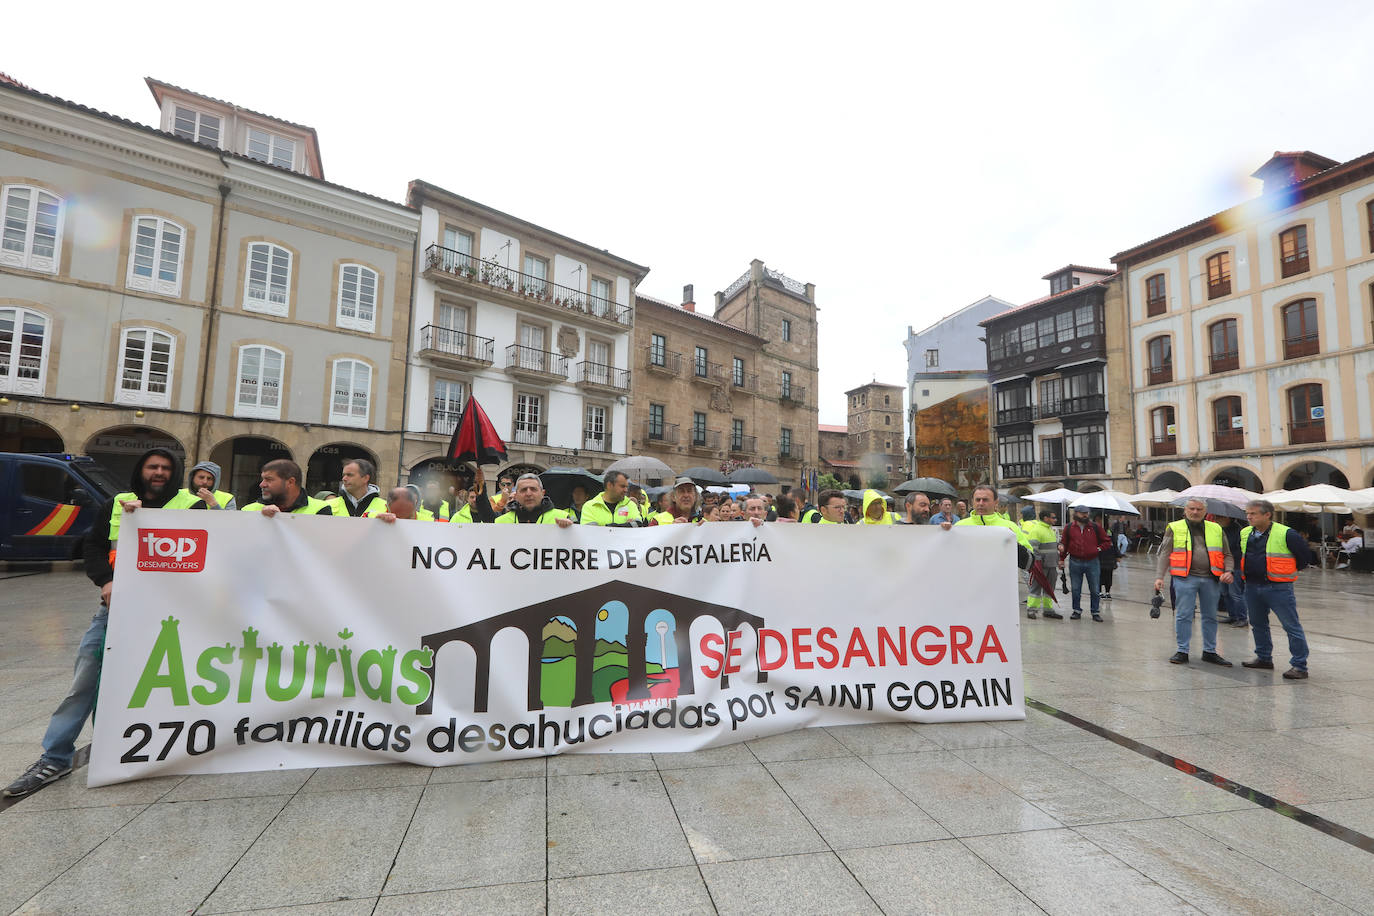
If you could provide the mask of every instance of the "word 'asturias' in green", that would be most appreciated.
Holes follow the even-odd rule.
[[[353,698],[359,688],[369,699],[391,703],[396,675],[405,683],[395,684],[394,696],[408,707],[420,704],[430,695],[432,680],[424,669],[432,665],[433,653],[427,648],[409,650],[401,654],[397,667],[398,650],[389,645],[383,650],[369,649],[356,655],[346,643],[334,649],[318,642],[312,647],[301,641],[290,647],[289,680],[283,682],[283,655],[289,648],[274,642],[264,649],[257,644],[258,631],[250,627],[242,631],[242,646],[214,646],[204,649],[196,659],[195,672],[203,683],[188,685],[178,620],[170,616],[164,621],[128,705],[131,709],[145,706],[154,689],[169,689],[173,705],[215,705],[230,696],[235,655],[238,659],[236,703],[250,703],[258,683],[271,701],[291,701],[301,694],[309,676],[312,698],[326,697],[331,669],[337,665],[342,682],[331,696]],[[266,655],[266,672],[258,678],[257,663]],[[345,640],[354,635],[345,628],[336,635]]]

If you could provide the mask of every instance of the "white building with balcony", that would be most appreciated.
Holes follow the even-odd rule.
[[[474,395],[508,445],[511,469],[539,471],[555,465],[579,465],[598,472],[627,453],[634,291],[649,269],[422,181],[413,181],[406,201],[421,215],[411,333],[408,350],[408,384],[402,463],[414,481],[431,473],[462,473],[445,457],[449,439],[469,394]]]

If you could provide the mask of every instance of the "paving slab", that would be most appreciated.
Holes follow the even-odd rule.
[[[993,914],[1013,916],[1039,914],[1043,911],[963,844],[953,839],[905,845],[843,850],[837,854],[885,914]]]
[[[549,777],[547,814],[548,878],[558,878],[694,864],[692,855],[659,773],[650,772]]]
[[[673,770],[661,773],[677,817],[690,843],[697,862],[703,863],[827,850],[826,843],[763,765],[755,763],[743,765]]]
[[[646,913],[669,912],[676,914],[714,914],[716,910],[699,869],[695,865],[674,868],[550,880],[548,884],[548,906],[550,914],[614,916],[642,916]]]
[[[843,757],[770,763],[767,767],[813,827],[832,849],[907,843],[950,837],[949,833],[924,811],[897,790],[877,772],[867,767],[857,767]]]
[[[836,914],[876,914],[881,912],[873,900],[834,853],[816,853],[775,858],[753,859],[702,865],[701,870],[719,913],[729,916],[736,914],[743,916],[832,916]]]
[[[954,836],[969,836],[1056,828],[1063,825],[1044,811],[949,751],[867,758],[869,765],[892,785],[918,805],[944,829]]]
[[[8,913],[42,889],[72,865],[144,810],[144,805],[55,811],[7,812],[0,814],[0,912]]]
[[[535,916],[546,913],[545,902],[546,890],[544,881],[535,883],[509,884],[444,891],[383,897],[378,900],[371,916],[452,916],[456,914],[501,914],[505,916]]]

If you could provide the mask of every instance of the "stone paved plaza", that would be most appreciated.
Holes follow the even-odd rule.
[[[692,754],[568,756],[439,769],[384,766],[164,778],[90,790],[83,769],[0,812],[0,913],[279,913],[300,916],[477,913],[1126,913],[1374,913],[1374,698],[1374,576],[1305,571],[1298,603],[1312,648],[1310,681],[1283,681],[1286,642],[1276,626],[1276,671],[1246,671],[1250,631],[1221,627],[1221,652],[1238,666],[1226,669],[1194,663],[1173,667],[1172,618],[1147,618],[1148,564],[1134,557],[1124,563],[1105,623],[1022,621],[1028,697],[1140,743],[1133,748],[1033,708],[1025,722],[925,725],[893,724],[810,730]],[[79,571],[0,578],[0,774],[6,782],[36,758],[48,716],[67,686],[74,649],[89,619],[96,592]],[[1254,791],[1247,796],[1208,784],[1148,754],[1152,748]],[[1315,829],[1300,812],[1319,815],[1338,836]],[[1265,808],[1265,795],[1296,817]]]

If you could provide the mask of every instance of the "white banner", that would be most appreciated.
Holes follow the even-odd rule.
[[[91,786],[168,773],[210,773],[400,761],[437,766],[566,752],[659,752],[701,749],[804,727],[886,721],[1024,719],[1014,541],[1006,529],[719,524],[638,529],[446,524],[144,509],[126,517],[121,532],[89,778]]]

